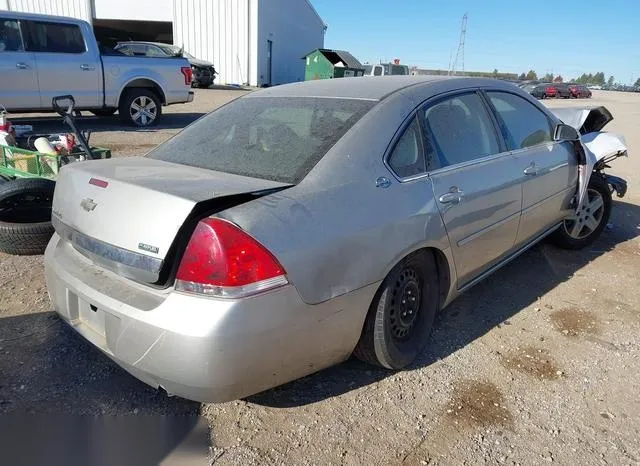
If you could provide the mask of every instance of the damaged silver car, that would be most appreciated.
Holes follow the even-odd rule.
[[[215,110],[145,156],[72,164],[60,171],[53,203],[54,234],[45,254],[46,281],[54,309],[78,333],[129,372],[153,387],[194,400],[221,402],[251,395],[343,361],[353,354],[367,362],[395,370],[410,365],[427,342],[436,313],[470,287],[547,236],[566,248],[581,248],[594,241],[606,225],[612,206],[612,192],[625,195],[626,182],[604,173],[613,158],[627,154],[623,139],[601,131],[611,116],[604,108],[568,110],[554,113],[511,84],[492,79],[397,76],[370,80],[334,79],[284,85],[253,92]]]

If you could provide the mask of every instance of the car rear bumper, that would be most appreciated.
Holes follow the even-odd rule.
[[[94,265],[55,233],[45,253],[45,274],[50,298],[56,312],[81,335],[131,374],[153,387],[163,387],[168,393],[203,402],[224,402],[253,394],[314,372],[348,358],[357,342],[369,304],[378,285],[374,284],[317,305],[306,305],[291,285],[249,299],[229,300],[196,297],[167,290],[158,290],[126,280]]]

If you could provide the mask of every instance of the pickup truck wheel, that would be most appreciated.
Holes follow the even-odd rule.
[[[54,232],[51,222],[51,207],[55,185],[54,181],[43,179],[17,179],[0,184],[0,251],[8,254],[19,255],[26,255],[43,254],[50,239]]]
[[[365,362],[391,369],[399,369],[411,364],[427,342],[438,307],[438,278],[435,260],[431,251],[421,251],[402,260],[387,276],[377,292],[368,312],[360,339],[354,351],[355,356]]]
[[[162,112],[161,103],[157,96],[152,90],[145,88],[134,88],[127,91],[121,99],[119,107],[119,113],[121,118],[125,123],[141,127],[151,126],[156,123]]]
[[[550,237],[553,243],[562,248],[576,250],[581,249],[591,244],[597,239],[608,222],[610,216],[612,205],[611,191],[606,181],[600,176],[593,174],[590,179],[588,187],[587,194],[580,212],[575,213],[569,218],[565,219],[560,227]]]
[[[114,115],[117,110],[116,108],[108,108],[106,109],[101,109],[91,110],[91,113],[99,117],[108,117]]]

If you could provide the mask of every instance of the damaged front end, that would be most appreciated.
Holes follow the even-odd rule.
[[[603,106],[587,108],[574,107],[551,109],[552,113],[564,123],[576,129],[580,135],[579,140],[574,142],[574,146],[580,167],[578,191],[576,209],[580,209],[584,200],[591,175],[594,171],[605,179],[613,192],[619,197],[623,197],[627,190],[627,182],[622,178],[604,173],[604,171],[612,161],[621,156],[628,156],[628,150],[624,137],[618,134],[601,131],[613,118],[612,114]]]

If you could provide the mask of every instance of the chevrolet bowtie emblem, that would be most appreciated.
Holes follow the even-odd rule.
[[[83,209],[88,212],[92,211],[96,208],[97,204],[91,199],[90,198],[86,198],[82,200],[80,204]]]

